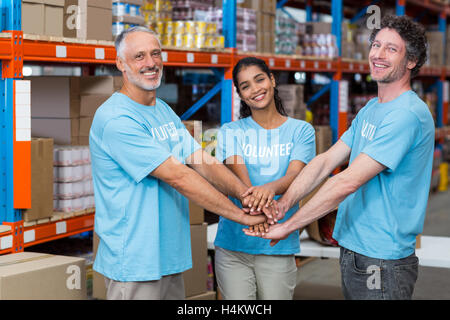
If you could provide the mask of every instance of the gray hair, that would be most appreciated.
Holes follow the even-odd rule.
[[[147,28],[143,26],[137,26],[125,30],[121,33],[119,34],[115,40],[115,47],[117,55],[118,56],[122,57],[122,53],[124,45],[124,41],[127,36],[132,33],[137,32],[144,32],[148,33],[152,35],[156,38],[158,42],[160,47],[161,47],[161,43],[157,33],[152,30]]]

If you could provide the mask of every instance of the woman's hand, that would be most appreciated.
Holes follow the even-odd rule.
[[[275,191],[271,189],[267,186],[263,185],[264,186],[254,186],[248,189],[248,190],[240,197],[245,198],[249,196],[253,196],[253,202],[251,206],[251,212],[255,211],[260,212],[261,212],[264,207],[267,208],[272,205],[273,198],[275,197]]]

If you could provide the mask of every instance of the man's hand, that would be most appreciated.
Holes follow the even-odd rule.
[[[243,231],[246,235],[256,237],[260,237],[266,239],[273,239],[270,243],[271,246],[275,246],[279,241],[285,239],[289,236],[290,232],[285,228],[285,223],[281,224],[271,225],[268,229],[268,231],[264,230],[266,232],[262,233],[259,227],[256,232],[254,228],[249,228],[243,229]]]
[[[244,214],[245,213],[241,221],[239,222],[243,225],[249,226],[253,226],[262,224],[267,223],[267,219],[265,215],[259,214],[261,215],[251,215],[247,214],[243,209]]]
[[[264,236],[269,230],[269,225],[267,222],[265,223],[253,226],[249,226],[248,230],[252,233],[253,233],[257,236]]]
[[[273,208],[274,206],[276,213],[277,211],[276,221],[282,220],[285,216],[286,212],[290,209],[288,204],[287,204],[282,198],[277,201],[275,199],[273,202]]]
[[[263,207],[269,207],[272,203],[272,201],[275,196],[275,191],[271,190],[269,187],[265,186],[254,186],[250,188],[242,195],[242,197],[246,197],[250,195],[254,196],[254,201],[252,207],[253,208],[260,212],[261,211]]]

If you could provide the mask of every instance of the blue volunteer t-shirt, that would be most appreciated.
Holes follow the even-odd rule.
[[[357,116],[350,127],[340,139],[351,148],[350,164],[360,153],[364,153],[388,168],[350,195],[340,204],[333,236],[341,246],[366,256],[382,259],[401,259],[414,253],[417,235],[422,232],[429,192],[432,167],[435,131],[434,121],[426,104],[412,91],[407,91],[394,100],[386,103],[378,103],[378,98],[371,99]]]
[[[96,112],[90,132],[90,147],[96,207],[95,230],[100,239],[94,266],[94,270],[115,281],[147,281],[159,279],[163,276],[182,272],[192,267],[188,203],[187,199],[166,183],[149,175],[153,171],[171,156],[182,162],[200,147],[190,135],[178,117],[168,105],[158,98],[155,106],[147,106],[137,103],[122,93],[114,93]]]
[[[315,144],[315,132],[313,127],[305,121],[289,118],[278,128],[269,130],[264,129],[250,117],[223,125],[218,136],[218,144],[216,156],[221,162],[233,156],[238,156],[242,157],[247,168],[252,185],[259,186],[281,178],[285,175],[291,161],[298,160],[306,164],[314,158],[316,149]],[[286,239],[281,241],[274,247],[269,246],[270,240],[247,236],[242,231],[245,226],[220,216],[215,245],[224,249],[252,254],[283,255],[294,254],[300,251],[298,231],[294,232]],[[298,209],[298,204],[286,213],[286,217],[280,223],[284,221],[294,214]],[[238,207],[242,208],[240,201],[234,198],[230,198]],[[281,197],[276,195],[275,200]]]

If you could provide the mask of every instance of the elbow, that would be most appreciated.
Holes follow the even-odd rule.
[[[188,183],[190,174],[190,170],[188,167],[184,166],[178,170],[174,171],[165,181],[167,184],[181,193],[185,190]]]
[[[350,195],[354,193],[358,190],[360,186],[359,185],[355,180],[348,177],[344,174],[343,173],[336,175],[333,179],[335,180],[336,186],[335,184],[335,188],[339,193],[340,197],[345,198]]]

